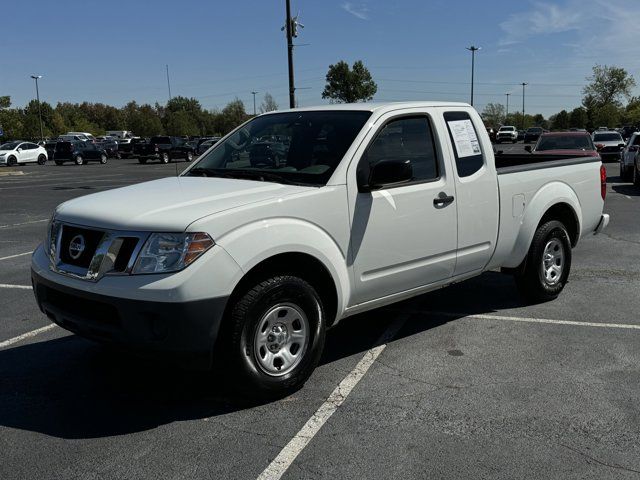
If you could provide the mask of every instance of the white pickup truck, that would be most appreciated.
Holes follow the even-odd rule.
[[[606,177],[599,158],[495,154],[480,117],[470,105],[457,103],[412,102],[408,103],[334,105],[268,113],[252,119],[222,139],[181,175],[85,196],[59,205],[51,220],[46,241],[32,255],[32,279],[39,308],[55,323],[84,337],[143,350],[170,352],[209,365],[220,360],[235,382],[258,394],[285,394],[305,382],[319,361],[327,329],[349,316],[431,291],[499,267],[513,275],[526,300],[543,301],[557,297],[568,280],[572,249],[583,236],[603,230],[610,219],[603,211]]]

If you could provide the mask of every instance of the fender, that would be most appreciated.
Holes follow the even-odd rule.
[[[503,266],[509,268],[514,268],[521,264],[528,252],[535,232],[544,214],[552,207],[557,204],[567,204],[572,208],[578,222],[578,235],[580,235],[582,223],[582,211],[578,197],[574,190],[565,182],[554,181],[546,184],[537,191],[528,203],[522,218],[520,229],[513,249],[504,262]]]
[[[337,299],[337,306],[336,323],[342,317],[351,293],[349,275],[344,254],[333,238],[324,230],[315,224],[297,218],[270,218],[246,224],[228,232],[216,239],[216,243],[226,250],[237,263],[245,274],[261,262],[278,254],[293,253],[302,253],[310,255],[322,263],[330,274],[336,287]],[[234,289],[237,283],[233,285]]]

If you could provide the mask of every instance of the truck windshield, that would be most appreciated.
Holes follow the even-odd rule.
[[[192,176],[214,176],[240,178],[318,186],[326,184],[347,150],[372,113],[368,111],[303,111],[270,114],[254,118],[223,141],[218,142],[214,148],[186,173]]]
[[[554,150],[594,150],[589,137],[586,135],[568,135],[564,136],[556,135],[551,136],[542,136],[536,148],[537,151]]]

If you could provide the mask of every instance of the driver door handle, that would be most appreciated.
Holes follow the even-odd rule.
[[[455,196],[450,196],[443,192],[439,192],[441,193],[437,196],[439,197],[434,198],[433,203],[435,207],[443,207],[453,202],[455,198],[453,197]]]

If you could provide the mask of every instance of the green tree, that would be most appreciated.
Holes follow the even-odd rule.
[[[505,124],[505,109],[504,105],[496,103],[488,103],[483,110],[481,115],[486,125],[492,127],[498,127]]]
[[[10,108],[11,104],[11,97],[9,96],[0,96],[0,109],[3,109]]]
[[[556,130],[565,130],[569,128],[569,113],[563,109],[557,114],[550,118],[551,127]]]
[[[165,115],[164,121],[166,133],[170,135],[197,135],[201,133],[201,130],[197,119],[189,111],[179,111],[173,112],[169,111]]]
[[[586,78],[590,83],[583,88],[583,94],[585,98],[590,97],[590,102],[592,102],[598,107],[611,104],[621,106],[620,102],[621,98],[630,98],[632,89],[636,84],[635,79],[624,68],[602,65],[595,65],[592,70],[592,76]]]
[[[232,130],[239,125],[247,120],[250,116],[246,113],[244,104],[238,97],[234,100],[226,105],[220,114],[220,130],[225,134]]]
[[[588,120],[586,110],[582,107],[577,107],[570,112],[569,117],[569,126],[573,128],[585,128]]]
[[[367,101],[371,100],[377,91],[377,85],[374,81],[368,69],[364,66],[363,62],[359,60],[354,63],[352,69],[345,61],[340,61],[334,65],[330,65],[326,77],[326,84],[321,98],[329,98],[332,102],[343,103],[352,103],[360,101]]]

